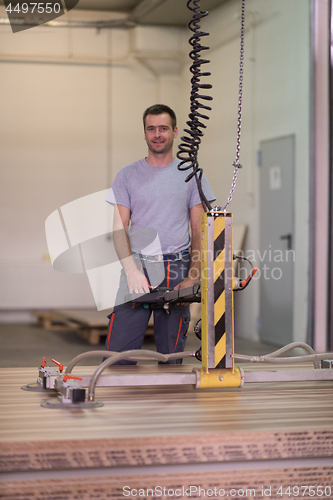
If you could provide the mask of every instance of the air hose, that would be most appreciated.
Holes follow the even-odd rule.
[[[197,184],[201,202],[205,211],[211,211],[212,207],[203,192],[201,182],[203,171],[199,166],[198,157],[198,152],[201,140],[204,134],[202,129],[206,129],[206,125],[199,120],[205,119],[206,120],[210,118],[200,111],[205,110],[210,111],[212,108],[199,101],[204,100],[212,100],[212,97],[199,93],[202,89],[211,89],[213,85],[200,83],[200,78],[206,76],[210,76],[211,72],[201,72],[201,65],[211,62],[209,60],[201,58],[201,51],[209,49],[209,47],[201,45],[201,36],[209,36],[209,33],[201,31],[200,24],[200,20],[204,17],[208,15],[208,11],[202,11],[200,7],[200,0],[189,0],[186,5],[193,13],[192,19],[187,26],[194,33],[189,40],[192,49],[189,55],[193,62],[190,68],[192,75],[191,82],[190,107],[189,120],[186,122],[189,128],[183,130],[190,136],[182,136],[177,156],[181,161],[177,168],[181,170],[193,169],[192,173],[186,178],[186,182],[195,177]],[[239,75],[239,89],[238,112],[236,158],[233,163],[234,171],[230,193],[227,202],[221,210],[225,211],[232,200],[236,185],[238,171],[242,166],[239,161],[240,155],[240,140],[241,134],[242,112],[243,78],[245,15],[245,0],[242,0],[241,20],[240,58]],[[213,210],[221,209],[221,207],[217,207]]]
[[[198,153],[199,147],[201,143],[201,139],[204,135],[203,130],[207,127],[201,120],[210,118],[201,112],[204,110],[209,112],[212,108],[201,102],[201,100],[207,101],[213,98],[200,92],[204,89],[211,89],[213,85],[200,83],[200,77],[211,76],[211,72],[201,72],[201,65],[211,62],[209,60],[201,58],[201,51],[209,49],[209,47],[201,45],[201,37],[209,35],[209,33],[201,31],[200,26],[200,20],[209,13],[200,9],[200,0],[189,0],[186,5],[193,13],[192,19],[188,25],[193,34],[189,40],[189,44],[193,47],[188,56],[193,60],[190,71],[193,75],[191,79],[190,108],[189,120],[186,122],[189,128],[183,131],[189,135],[181,137],[181,142],[177,156],[180,161],[178,169],[182,171],[190,169],[193,169],[184,182],[190,181],[194,176],[196,181],[202,205],[205,211],[213,210],[203,192],[201,181],[202,180],[203,170],[199,168]]]

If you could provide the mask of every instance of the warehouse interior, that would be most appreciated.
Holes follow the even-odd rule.
[[[76,355],[90,349],[103,349],[110,304],[99,303],[95,291],[101,286],[102,265],[95,278],[74,266],[56,266],[61,249],[53,257],[46,234],[53,214],[75,209],[75,227],[84,234],[88,218],[90,227],[105,225],[105,239],[111,230],[112,212],[99,203],[121,168],[146,154],[142,125],[142,112],[153,103],[165,103],[176,111],[180,138],[188,120],[190,87],[189,30],[187,25],[191,17],[186,0],[82,0],[64,15],[47,24],[12,32],[4,1],[0,1],[0,123],[1,159],[0,336],[1,340],[0,369],[34,368],[37,373],[40,356],[63,356],[60,361],[66,364]],[[235,352],[262,356],[290,342],[308,343],[318,354],[333,350],[333,252],[332,105],[331,0],[246,0],[242,127],[240,160],[242,164],[230,210],[235,226],[241,233],[238,250],[260,269],[246,290],[235,295]],[[201,0],[201,7],[209,13],[202,21],[209,64],[212,104],[199,155],[200,165],[216,194],[216,204],[223,207],[230,193],[236,149],[239,90],[240,27],[241,0]],[[25,500],[24,491],[32,493],[22,482],[33,481],[42,485],[67,477],[56,469],[47,476],[29,476],[19,468],[7,469],[8,500]],[[315,455],[322,461],[315,464],[332,472],[332,448],[326,455],[312,451],[281,457],[285,461],[269,465],[281,475],[283,466],[292,469],[309,466]],[[228,470],[247,470],[240,457],[223,466],[215,456],[214,467],[179,471],[190,482],[195,471],[207,472],[203,485],[214,484],[214,470],[228,477]],[[76,321],[61,323],[59,311],[93,311],[98,331],[94,341]],[[178,477],[175,464],[162,458],[154,472],[136,468],[136,484],[143,484],[139,476],[164,477]],[[119,476],[132,474],[119,469],[119,463],[104,484],[115,489],[112,498],[122,498]],[[327,409],[326,420],[313,423],[314,434],[331,428],[331,409]],[[240,427],[233,427],[231,415],[226,429],[241,447]],[[263,411],[263,430],[273,434],[274,426],[267,409]],[[270,213],[269,196],[278,191],[280,195],[279,208]],[[289,431],[305,432],[310,420],[301,421],[299,425],[293,421]],[[317,393],[317,382],[307,388],[305,407],[311,407],[311,394]],[[121,401],[141,399],[127,388],[123,395],[115,394]],[[197,349],[198,340],[191,330],[188,337],[188,349]],[[265,470],[269,456],[258,452],[257,465]],[[180,423],[174,433],[186,441],[187,430]],[[331,397],[331,382],[325,382],[323,401]],[[213,447],[216,428],[212,425],[207,443]],[[115,294],[119,283],[115,278],[110,285],[110,296]],[[131,435],[119,423],[119,436],[124,439]],[[147,334],[145,347],[154,349],[152,336]],[[11,442],[10,432],[3,442],[3,451]],[[153,392],[143,393],[148,399],[153,409]],[[105,475],[105,463],[97,469],[101,477]],[[22,380],[35,372],[29,370],[18,377]],[[95,199],[100,209],[89,212]],[[193,321],[201,313],[193,307]],[[162,389],[166,402],[173,397]],[[264,236],[272,230],[272,243]],[[288,428],[285,420],[276,428]],[[104,436],[93,431],[94,440]],[[276,476],[267,474],[267,484]],[[263,175],[265,165],[269,170],[268,177]],[[203,461],[202,456],[188,463]],[[94,237],[92,232],[80,240]],[[17,450],[23,452],[16,437]],[[288,165],[288,177],[282,164]],[[33,442],[43,439],[33,436]]]
[[[31,311],[56,308],[96,308],[86,273],[61,273],[53,271],[45,236],[45,221],[55,210],[76,200],[109,188],[119,169],[145,153],[145,145],[140,130],[142,111],[152,102],[166,102],[177,110],[179,130],[184,130],[189,109],[188,13],[185,5],[175,8],[175,2],[81,2],[61,19],[67,26],[43,26],[13,34],[9,25],[1,25],[2,173],[1,322],[31,322]],[[247,229],[243,250],[260,269],[265,251],[260,242],[260,219],[261,207],[259,153],[267,141],[291,136],[295,142],[292,186],[288,186],[293,212],[282,216],[290,222],[293,234],[291,279],[285,283],[278,270],[279,261],[289,259],[281,245],[281,257],[271,255],[266,280],[255,279],[251,288],[237,295],[236,336],[260,341],[260,283],[271,281],[281,286],[280,296],[289,292],[290,340],[309,341],[322,351],[329,347],[329,216],[329,167],[328,44],[328,16],[319,12],[316,17],[317,29],[313,22],[315,2],[297,0],[277,2],[249,1],[246,6],[246,47],[244,59],[244,83],[241,161],[244,167],[240,173],[231,209],[235,224],[245,225]],[[236,144],[239,52],[239,2],[207,1],[203,6],[211,13],[201,22],[209,34],[212,109],[199,153],[201,165],[210,183],[216,187],[217,205],[224,205],[231,185]],[[91,24],[98,21],[117,20],[117,28],[98,29]],[[136,14],[139,19],[128,29],[125,19]],[[82,21],[80,27],[70,27],[75,20]],[[324,9],[328,9],[327,2],[320,2]]]

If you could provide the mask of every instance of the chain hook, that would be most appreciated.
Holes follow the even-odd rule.
[[[232,164],[234,167],[234,171],[231,188],[227,202],[223,207],[223,211],[226,211],[227,207],[232,201],[236,185],[237,179],[238,171],[242,166],[239,161],[240,155],[241,128],[242,122],[242,112],[243,90],[243,76],[244,54],[244,46],[245,24],[245,0],[242,0],[241,21],[240,53],[239,78],[238,108],[237,136],[236,147],[236,159]]]

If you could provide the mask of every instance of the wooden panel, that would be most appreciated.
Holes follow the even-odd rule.
[[[310,500],[314,498],[331,499],[333,494],[333,467],[313,467],[301,468],[294,467],[273,469],[234,470],[213,472],[205,472],[178,474],[142,475],[132,474],[127,476],[107,477],[107,475],[96,477],[65,478],[29,481],[9,482],[4,482],[0,498],[7,500],[38,500],[47,498],[47,500],[84,500],[91,499],[98,500],[105,499],[122,500],[126,498],[141,498],[153,500],[160,498],[168,499],[177,498],[190,498],[194,499],[211,498],[220,499],[226,497],[238,499],[268,498],[272,500],[299,498]]]
[[[51,398],[49,394],[22,391],[21,386],[35,381],[37,377],[37,368],[0,369],[1,412],[0,417],[1,470],[31,470],[59,468],[179,463],[242,460],[258,460],[303,457],[333,457],[333,382],[316,382],[273,384],[250,384],[240,389],[230,390],[196,390],[191,387],[97,388],[96,398],[106,403],[101,408],[82,410],[52,410],[41,407],[39,403]],[[190,366],[152,366],[150,370],[191,370]],[[74,373],[88,374],[93,372],[93,367],[76,367]],[[146,371],[145,367],[132,367],[139,371]],[[123,370],[124,366],[112,369]]]
[[[299,498],[307,499],[315,497],[333,498],[333,382],[249,384],[240,389],[215,389],[197,390],[191,387],[97,388],[96,398],[104,402],[104,407],[85,410],[57,410],[40,407],[41,402],[50,399],[50,394],[23,391],[20,386],[36,381],[37,368],[0,369],[0,470],[3,474],[0,486],[0,500],[55,500],[116,499],[125,498],[129,490],[128,498],[187,498],[192,485],[191,498],[204,498],[203,490],[212,498],[223,498],[214,494],[214,488],[225,489],[227,495],[237,498],[252,498],[254,494],[245,492],[251,488],[259,499],[268,497],[272,500],[296,497],[288,493],[287,487],[313,486],[315,494],[300,490]],[[111,371],[191,371],[191,366],[114,367]],[[93,373],[94,368],[77,366],[73,373],[84,375]],[[329,496],[319,495],[321,488],[332,487]],[[239,496],[230,495],[231,488],[243,491]],[[186,488],[176,496],[170,493],[177,488]],[[259,369],[264,367],[243,365],[248,370]],[[159,490],[153,490],[158,486],[166,489],[166,496]]]

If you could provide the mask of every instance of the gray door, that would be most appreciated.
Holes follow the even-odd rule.
[[[259,254],[260,282],[260,312],[259,331],[261,340],[278,345],[284,345],[293,341],[293,271],[295,255],[294,250],[294,216],[293,212],[294,174],[294,135],[261,142],[260,181],[260,250]]]

